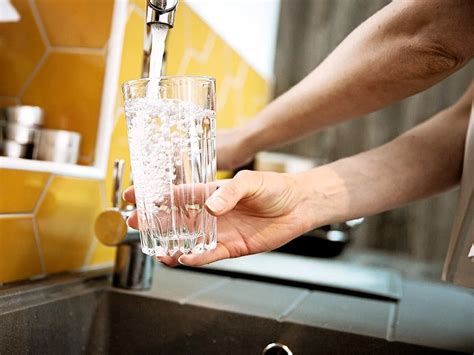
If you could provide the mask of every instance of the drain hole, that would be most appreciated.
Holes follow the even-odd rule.
[[[293,355],[292,351],[285,345],[284,344],[276,343],[270,343],[263,349],[262,354],[263,355]]]

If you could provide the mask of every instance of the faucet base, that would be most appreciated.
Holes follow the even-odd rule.
[[[112,285],[117,288],[137,290],[150,290],[152,283],[153,259],[149,256],[142,253],[141,248],[139,243],[132,243],[122,244],[117,247],[117,251]]]

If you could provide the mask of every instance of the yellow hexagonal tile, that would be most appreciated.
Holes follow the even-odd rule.
[[[70,46],[96,48],[100,48],[104,47],[109,37],[111,25],[114,0],[72,0],[64,1],[36,0],[36,2],[39,12],[50,42],[54,46]]]
[[[19,170],[5,169],[0,169],[1,180],[0,187],[0,213],[23,213],[32,212],[43,189],[47,181],[50,174],[46,173]]]
[[[99,242],[97,242],[88,265],[99,265],[108,263],[112,263],[115,259],[116,249],[115,247],[108,247],[104,245]]]
[[[38,250],[35,239],[33,222],[32,218],[13,218],[0,218],[0,249],[1,253],[0,262],[0,283],[4,283],[14,281],[25,279],[42,274],[40,259]]]
[[[167,60],[166,67],[168,75],[214,75],[211,73],[202,73],[201,70],[208,70],[213,67],[206,65],[207,61],[211,59],[209,55],[215,44],[215,39],[219,39],[204,21],[191,10],[184,2],[177,11],[175,23],[178,24],[168,33],[167,42]],[[202,66],[191,71],[187,63],[191,60],[195,59],[198,55],[202,60],[198,63]],[[225,58],[218,58],[225,64]]]
[[[32,72],[44,52],[45,47],[43,43],[30,8],[28,2],[24,0],[15,0],[11,2],[20,14],[21,20],[15,23],[0,23],[0,96],[14,96],[18,94],[22,86]]]
[[[35,77],[22,99],[23,103],[37,105],[43,107],[46,113],[45,126],[49,128],[70,130],[78,132],[82,135],[80,152],[81,158],[79,163],[89,165],[93,163],[102,91],[105,63],[102,55],[94,55],[63,53],[51,53],[42,67]]]
[[[176,23],[181,24],[170,31],[167,43],[167,75],[204,75],[216,78],[217,84],[217,124],[220,129],[234,126],[253,117],[269,101],[270,85],[254,70],[217,34],[197,15],[183,3],[177,14]]]
[[[270,96],[270,86],[260,75],[241,59],[239,59],[240,63],[236,70],[227,74],[218,86],[217,94],[218,110],[218,117],[226,119],[220,122],[220,127],[230,127],[238,125],[254,117],[266,104],[269,100]]]
[[[46,269],[48,273],[76,269],[82,267],[88,251],[94,237],[94,224],[96,216],[104,208],[100,188],[101,181],[70,178],[55,176],[50,185],[36,215],[39,231],[40,239],[44,254]]]
[[[109,159],[107,169],[106,181],[105,185],[107,198],[107,202],[108,206],[111,206],[113,183],[113,171],[114,161],[117,159],[123,159],[125,162],[124,176],[122,189],[130,186],[130,157],[129,153],[126,122],[125,115],[121,114],[116,121],[113,133],[111,138],[111,142],[109,154]]]

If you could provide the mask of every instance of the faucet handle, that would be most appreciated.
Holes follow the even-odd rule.
[[[97,238],[104,244],[108,246],[115,246],[126,243],[130,243],[138,241],[139,239],[138,233],[129,233],[127,224],[127,220],[134,208],[123,208],[121,202],[122,186],[124,171],[124,160],[118,159],[114,161],[113,178],[112,208],[109,208],[98,215],[95,222],[95,233]]]
[[[120,212],[115,209],[109,209],[100,213],[97,217],[95,223],[95,234],[99,241],[103,244],[107,246],[116,246],[121,244],[125,242],[127,238],[128,232],[128,228],[125,216]]]
[[[124,160],[120,159],[121,160],[118,159],[114,161],[113,178],[112,206],[114,208],[119,209],[121,204],[122,187],[124,170]]]

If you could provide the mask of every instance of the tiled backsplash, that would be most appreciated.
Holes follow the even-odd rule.
[[[25,0],[14,0],[13,4],[22,17],[19,23],[0,23],[0,96],[9,97],[20,103],[42,106],[46,110],[45,126],[49,128],[70,130],[80,132],[82,137],[80,156],[80,163],[86,165],[93,164],[97,132],[105,65],[107,43],[110,33],[113,5],[113,0],[87,1],[76,1],[72,2],[44,0],[29,1]]]
[[[0,24],[0,107],[17,103],[39,105],[45,108],[47,115],[46,126],[79,131],[84,135],[80,161],[85,164],[93,163],[102,88],[113,5],[113,0],[89,0],[75,1],[72,7],[69,2],[42,0],[14,0],[13,4],[22,16],[19,23]],[[112,168],[114,159],[124,159],[126,163],[125,185],[129,180],[129,156],[120,87],[116,94],[116,107],[106,176],[105,180],[82,179],[29,171],[0,169],[0,284],[70,270],[78,270],[112,264],[115,250],[101,245],[94,236],[93,227],[97,214],[111,203]],[[217,79],[218,127],[230,127],[250,117],[260,110],[269,98],[271,86],[182,1],[179,6],[174,29],[170,33],[167,43],[167,74],[209,75]],[[141,73],[145,9],[145,0],[129,1],[119,78],[119,83],[140,77]]]

